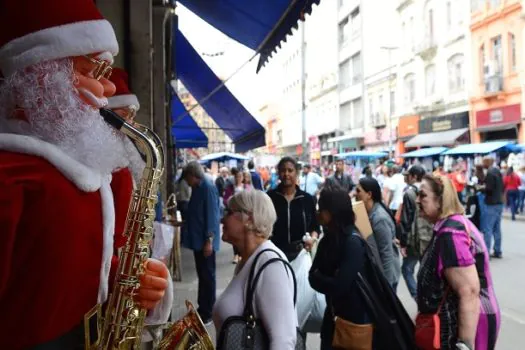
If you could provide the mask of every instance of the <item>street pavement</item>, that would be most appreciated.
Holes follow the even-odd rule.
[[[491,264],[491,269],[497,296],[502,314],[502,323],[497,345],[497,350],[508,350],[525,349],[523,337],[525,333],[525,222],[520,220],[513,222],[509,220],[503,220],[502,226],[503,238],[503,259],[492,259]],[[183,248],[182,256],[183,274],[183,281],[175,283],[175,294],[173,314],[174,319],[178,319],[184,315],[186,311],[184,302],[187,298],[197,307],[197,298],[198,282],[192,252]],[[231,247],[222,241],[221,250],[217,255],[216,263],[217,267],[217,295],[221,294],[232,278],[235,265],[231,263],[233,252]],[[410,315],[415,317],[417,310],[415,302],[411,299],[405,285],[404,280],[401,280],[398,289],[398,294]],[[307,350],[316,350],[320,348],[319,334],[308,334],[307,341]],[[213,325],[207,328],[215,341],[215,330]]]

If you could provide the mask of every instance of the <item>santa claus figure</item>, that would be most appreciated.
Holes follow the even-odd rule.
[[[107,106],[108,100],[115,92],[115,86],[110,80],[113,58],[118,53],[118,45],[111,24],[103,19],[91,0],[55,0],[51,1],[29,0],[2,0],[0,9],[0,111],[0,348],[11,349],[33,348],[60,349],[74,349],[82,346],[84,335],[82,322],[84,315],[95,305],[106,301],[111,283],[110,272],[116,268],[117,259],[115,255],[120,245],[132,188],[132,174],[140,176],[143,166],[142,159],[130,141],[105,123],[99,113],[99,108]],[[155,310],[158,317],[167,318],[171,304],[171,294],[167,292],[169,276],[166,267],[156,260],[148,260],[137,300],[146,308]]]

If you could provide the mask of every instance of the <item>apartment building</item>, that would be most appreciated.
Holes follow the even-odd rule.
[[[523,143],[525,139],[521,106],[522,99],[523,65],[523,32],[524,28],[523,17],[523,2],[518,0],[472,0],[470,29],[472,38],[471,55],[473,64],[472,73],[474,78],[471,85],[471,133],[473,141],[477,143],[494,140],[517,140]]]

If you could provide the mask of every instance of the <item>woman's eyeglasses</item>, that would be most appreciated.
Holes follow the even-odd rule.
[[[97,80],[99,80],[103,77],[107,79],[109,79],[112,73],[112,69],[111,64],[106,61],[102,60],[100,60],[87,56],[82,56],[91,62],[92,64],[96,65],[96,67],[93,73],[93,77]]]

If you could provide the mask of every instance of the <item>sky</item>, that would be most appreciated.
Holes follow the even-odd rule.
[[[176,10],[179,17],[179,28],[191,44],[220,79],[226,79],[242,66],[254,55],[254,51],[249,48],[231,39],[198,17],[179,3]],[[263,78],[255,73],[258,60],[257,56],[230,79],[226,84],[233,94],[250,113],[260,121],[259,110],[263,105],[267,95],[267,86],[264,82]],[[223,55],[217,56],[212,55],[223,51]]]

